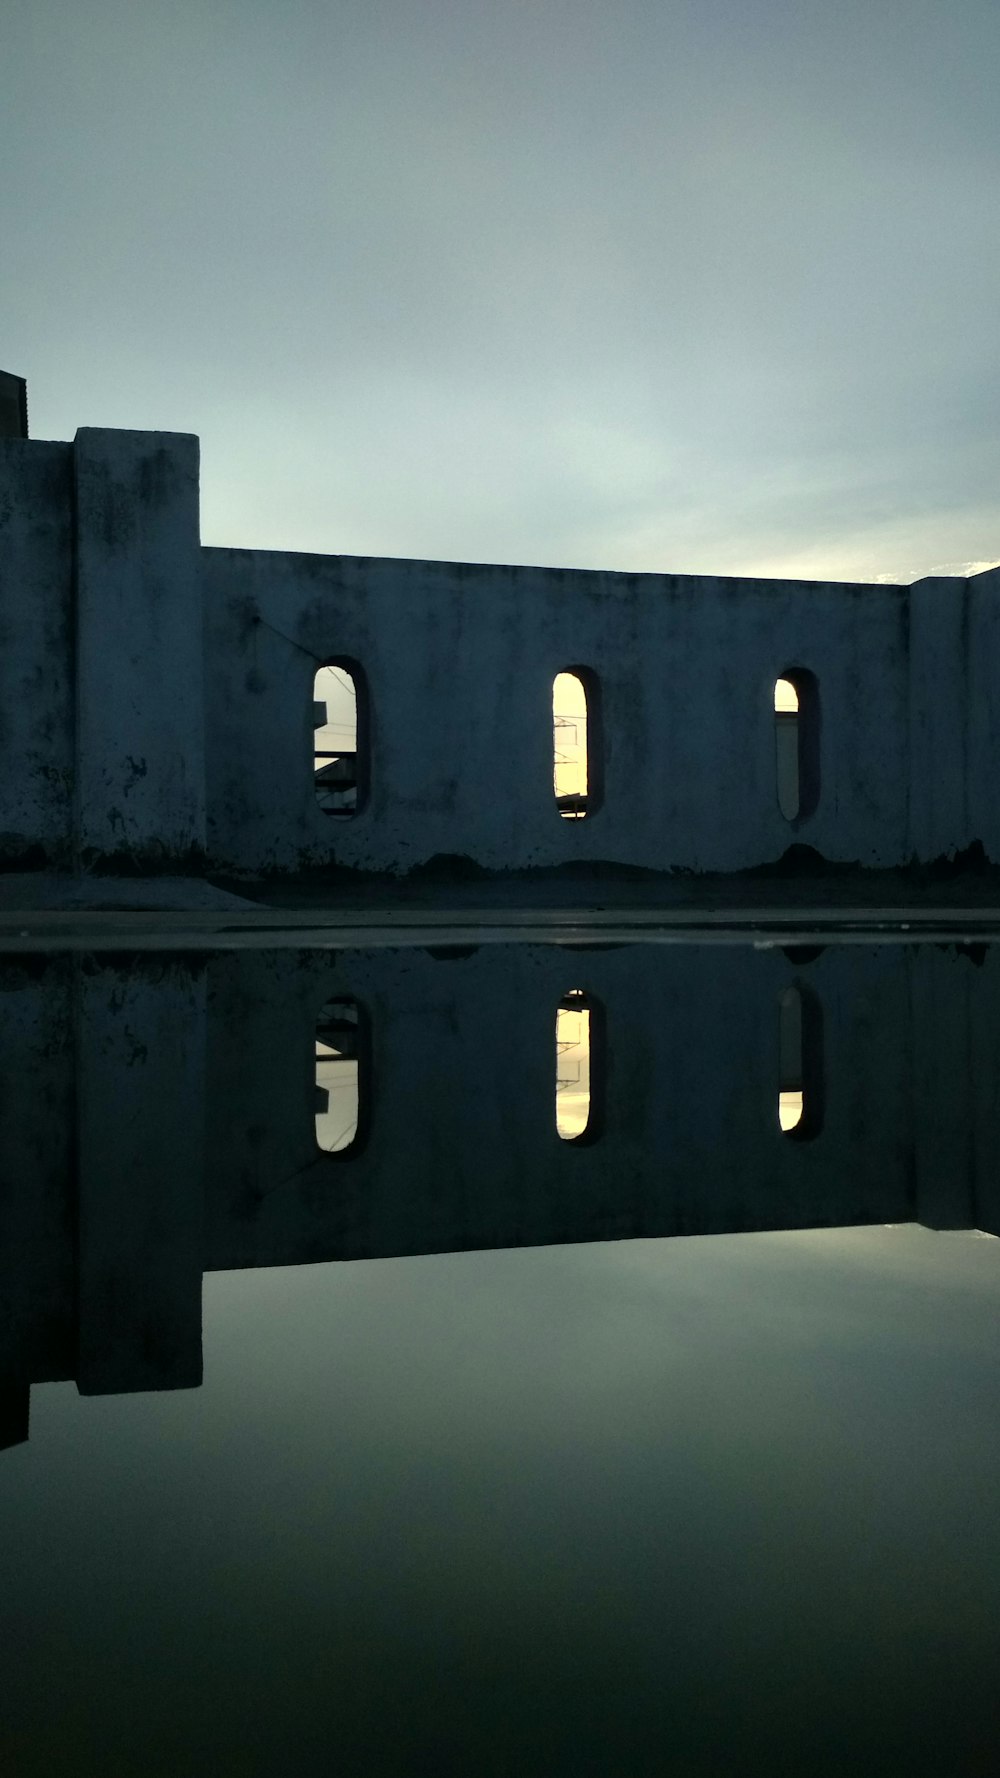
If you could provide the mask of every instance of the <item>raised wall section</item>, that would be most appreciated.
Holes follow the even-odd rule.
[[[83,430],[73,446],[0,440],[0,862],[150,870],[199,868],[245,875],[339,868],[400,875],[436,860],[462,858],[492,872],[594,863],[651,870],[733,871],[774,862],[794,843],[807,844],[829,861],[880,868],[956,855],[977,841],[1000,863],[1000,725],[995,688],[1000,667],[1000,573],[891,586],[617,574],[199,548],[196,441],[188,436]],[[329,658],[354,660],[365,674],[370,714],[369,796],[350,820],[326,814],[315,800],[312,765],[314,671]],[[601,687],[604,797],[588,820],[563,821],[552,794],[551,688],[556,672],[585,666]],[[773,694],[775,678],[795,668],[814,677],[819,695],[819,793],[814,811],[790,823],[777,807]]]

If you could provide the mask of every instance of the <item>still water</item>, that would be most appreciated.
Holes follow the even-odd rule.
[[[996,1679],[1000,1642],[998,1186],[1000,958],[984,947],[888,946],[760,953],[744,947],[512,947],[162,959],[9,959],[0,968],[0,1400],[6,1449],[0,1451],[0,1769],[6,1774],[467,1774],[994,1773],[1000,1765]]]

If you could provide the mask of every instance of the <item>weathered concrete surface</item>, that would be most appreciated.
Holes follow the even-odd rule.
[[[28,439],[27,389],[26,380],[8,372],[0,371],[0,438]]]
[[[967,833],[982,844],[987,858],[1000,861],[1000,689],[1000,567],[977,575],[967,581],[967,635],[964,648],[965,682],[961,689],[965,721],[967,820]]]
[[[656,870],[733,871],[776,859],[796,840],[830,859],[877,867],[909,858],[907,589],[486,567],[208,550],[210,850],[238,870],[294,869],[330,861],[373,872],[406,872],[440,855],[461,854],[488,870],[544,868],[583,859]],[[332,656],[350,657],[363,666],[370,694],[372,752],[368,806],[349,822],[329,818],[315,804],[310,763],[312,679],[317,664]],[[571,664],[590,667],[601,681],[605,745],[603,806],[579,823],[561,820],[552,793],[551,697],[554,674]],[[790,825],[777,808],[773,681],[796,665],[816,672],[822,701],[822,788],[815,815]]]
[[[72,446],[0,439],[0,860],[5,864],[67,864],[71,853],[74,756],[74,700],[72,634]]]
[[[121,857],[152,871],[204,850],[205,833],[204,718],[202,602],[198,529],[198,439],[189,436],[81,429],[74,448],[76,498],[77,838],[80,860]]]
[[[180,911],[194,915],[205,912],[253,910],[255,903],[200,878],[79,875],[41,872],[0,872],[0,916],[47,910],[121,910],[124,916],[135,910]],[[127,947],[127,925],[121,931]]]
[[[908,590],[910,675],[909,692],[910,751],[909,774],[909,852],[916,859],[931,859],[968,846],[978,835],[971,830],[968,787],[969,763],[968,655],[970,638],[968,583],[960,579],[940,577],[920,580]]]

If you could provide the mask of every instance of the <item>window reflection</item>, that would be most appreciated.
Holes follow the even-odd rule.
[[[781,1130],[786,1133],[796,1128],[802,1121],[804,1103],[802,1089],[780,1090],[779,1095],[779,1122]]]
[[[579,988],[568,992],[558,1004],[556,1019],[556,1074],[555,1115],[557,1134],[566,1142],[592,1141],[601,1133],[602,1116],[604,1032],[603,1009],[597,1000]]]
[[[802,1001],[798,987],[791,986],[782,993],[779,1004],[779,1082],[778,1111],[780,1128],[786,1134],[797,1128],[802,1122],[804,1108],[802,1043],[803,1039]]]
[[[784,1135],[797,1139],[810,1139],[819,1133],[823,1120],[822,1010],[818,998],[810,988],[796,984],[785,989],[779,1000],[779,1064],[778,1123]]]
[[[344,998],[329,1001],[323,1008],[317,1021],[315,1051],[315,1121],[317,1145],[322,1151],[344,1155],[358,1145],[361,1122],[362,1081],[361,1076],[362,1023],[361,1010],[356,1000]]]

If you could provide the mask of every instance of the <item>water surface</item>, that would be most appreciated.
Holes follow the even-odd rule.
[[[1000,1653],[1000,1531],[996,1503],[1000,1246],[973,1227],[988,1216],[995,1063],[992,960],[913,954],[652,961],[644,951],[504,957],[500,976],[489,957],[300,959],[154,971],[127,960],[6,976],[5,1360],[9,1426],[30,1381],[30,1435],[0,1452],[2,1769],[12,1774],[387,1773],[992,1773],[997,1767],[996,1675]],[[354,1159],[317,1150],[315,1018],[336,997],[357,997],[370,1023],[368,1125]],[[574,988],[599,1000],[607,1034],[601,1128],[590,1144],[559,1136],[557,1013]],[[822,1127],[803,1141],[781,1128],[782,999],[791,981],[817,995],[823,1015]],[[717,1226],[722,1232],[592,1239],[617,1214],[620,1228]],[[477,1053],[466,1040],[473,1015],[488,1027]],[[77,1011],[59,1049],[64,992]]]

